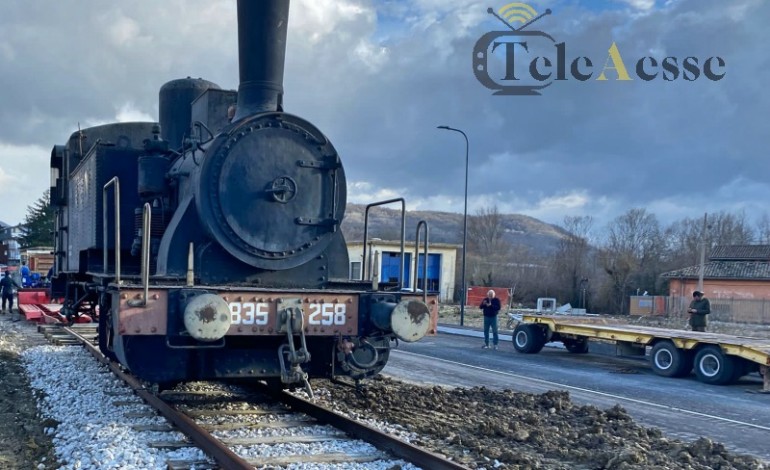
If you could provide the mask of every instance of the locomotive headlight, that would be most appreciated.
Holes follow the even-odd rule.
[[[192,337],[200,341],[210,342],[219,340],[225,336],[231,325],[231,316],[229,307],[226,301],[217,295],[207,293],[196,296],[188,303],[184,310],[183,318],[186,329]]]
[[[426,335],[430,326],[431,317],[429,307],[421,301],[417,300],[403,300],[397,304],[390,317],[391,328],[395,335],[401,340],[407,342],[412,342],[417,341]]]

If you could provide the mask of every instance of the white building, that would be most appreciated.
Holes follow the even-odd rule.
[[[0,221],[0,264],[4,264],[10,266],[19,265],[21,260],[20,246],[18,240],[23,234],[20,226],[10,226]]]
[[[363,265],[364,257],[364,245],[360,242],[348,242],[347,246],[350,260],[349,271],[349,279],[371,279],[371,273],[376,273],[379,282],[389,282],[398,283],[405,288],[414,288],[415,270],[415,260],[418,260],[417,284],[415,288],[424,289],[427,284],[427,292],[438,292],[440,301],[452,301],[455,287],[455,276],[457,260],[457,252],[462,245],[439,243],[429,243],[427,274],[427,283],[424,276],[424,245],[420,244],[419,254],[416,258],[414,242],[405,244],[403,272],[399,274],[401,263],[401,248],[400,241],[388,241],[372,238],[366,248],[366,266]]]

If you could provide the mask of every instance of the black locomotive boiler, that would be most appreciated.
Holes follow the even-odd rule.
[[[193,380],[233,378],[255,378],[287,384],[307,384],[307,377],[347,376],[360,380],[383,369],[395,340],[416,341],[428,332],[436,318],[436,297],[379,288],[375,283],[347,279],[349,262],[346,244],[340,227],[346,208],[346,179],[341,159],[331,142],[312,124],[282,110],[283,79],[289,0],[238,0],[239,86],[236,94],[206,80],[187,78],[165,83],[159,93],[159,122],[111,123],[74,132],[66,144],[52,148],[52,204],[56,207],[54,296],[64,299],[63,312],[70,318],[86,313],[98,317],[100,350],[149,383],[164,385]]]

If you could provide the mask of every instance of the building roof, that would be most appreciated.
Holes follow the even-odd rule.
[[[741,279],[764,280],[770,280],[770,260],[762,261],[729,261],[713,260],[704,264],[704,279]],[[664,273],[661,276],[665,278],[674,278],[695,279],[699,278],[700,266],[696,265]]]
[[[711,251],[708,262],[704,264],[704,278],[717,279],[770,280],[770,245],[717,245]],[[700,265],[695,265],[664,273],[660,276],[665,278],[698,279],[700,274]]]
[[[770,245],[717,245],[712,250],[709,257],[710,261],[722,260],[723,261],[770,261]]]
[[[435,242],[429,242],[429,248],[444,249],[458,249],[462,248],[462,244],[458,244]],[[376,240],[374,243],[375,246],[391,248],[392,247],[400,247],[400,240]],[[363,243],[359,240],[346,240],[346,244],[349,246],[355,246],[360,247]],[[410,250],[414,248],[415,244],[415,240],[405,240],[405,247],[408,247]],[[420,240],[420,249],[424,248],[424,240]]]

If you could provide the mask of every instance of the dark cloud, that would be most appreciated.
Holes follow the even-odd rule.
[[[763,177],[770,169],[764,154],[764,114],[769,107],[765,85],[770,77],[770,57],[761,50],[770,37],[764,25],[770,16],[770,6],[761,0],[704,0],[596,2],[558,1],[531,2],[539,12],[552,7],[553,13],[533,25],[567,44],[568,57],[589,56],[598,70],[603,64],[614,41],[631,73],[641,56],[719,56],[725,59],[727,75],[720,81],[568,81],[554,84],[538,97],[495,97],[475,79],[471,65],[474,42],[487,31],[504,29],[501,23],[486,13],[487,2],[415,0],[409,2],[293,1],[285,81],[287,110],[311,120],[330,137],[343,157],[356,203],[398,190],[420,208],[461,211],[465,160],[463,136],[435,129],[442,124],[463,129],[469,137],[471,162],[469,191],[472,211],[488,204],[557,222],[565,215],[590,214],[609,219],[633,207],[652,207],[663,220],[711,210],[753,208],[770,194]],[[0,178],[23,178],[41,192],[47,184],[46,153],[80,124],[113,121],[121,111],[157,117],[157,92],[165,81],[186,76],[204,77],[226,88],[237,88],[235,1],[211,0],[114,3],[85,0],[79,2],[9,1],[0,20],[0,89],[4,90],[0,125]],[[20,152],[39,164],[34,168],[19,162]],[[21,220],[22,209],[0,219]]]

